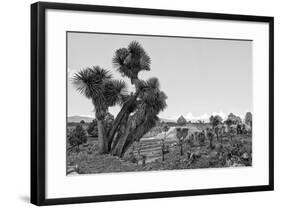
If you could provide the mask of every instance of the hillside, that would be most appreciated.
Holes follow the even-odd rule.
[[[88,123],[91,122],[92,122],[93,118],[92,117],[78,116],[71,116],[67,118],[67,122],[71,122],[78,123],[82,120],[83,120]]]

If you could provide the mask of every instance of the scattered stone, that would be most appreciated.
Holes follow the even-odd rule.
[[[249,154],[246,152],[244,152],[241,157],[241,158],[245,160],[249,160]]]
[[[80,174],[75,171],[74,171],[67,174],[68,175],[78,175]]]
[[[234,162],[231,166],[232,167],[244,167],[246,165],[243,164]]]
[[[218,153],[215,151],[211,151],[213,152],[209,152],[211,153],[209,154],[211,158],[213,157],[217,157]]]
[[[77,170],[78,172],[78,165],[73,165],[75,166],[68,166],[67,171],[67,175],[71,175],[69,174],[74,175],[76,172],[78,174]]]

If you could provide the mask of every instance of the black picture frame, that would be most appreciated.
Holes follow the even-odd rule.
[[[101,6],[78,4],[52,3],[47,2],[39,2],[31,5],[31,203],[38,205],[71,204],[74,203],[99,202],[106,201],[129,200],[153,198],[174,197],[213,194],[221,194],[242,192],[267,191],[274,189],[274,69],[274,18],[266,16],[255,16],[228,14],[207,13],[182,11],[166,10],[139,8]],[[45,57],[45,13],[47,9],[53,9],[79,11],[115,13],[128,14],[148,15],[195,18],[257,22],[269,23],[269,75],[269,139],[269,165],[268,170],[269,172],[268,185],[263,185],[228,188],[218,188],[194,190],[170,191],[147,193],[134,193],[115,195],[91,196],[83,197],[61,198],[47,199],[45,191],[46,189],[45,161],[46,157],[45,155],[46,131],[45,127],[46,109]]]

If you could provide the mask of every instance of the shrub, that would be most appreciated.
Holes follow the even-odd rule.
[[[94,137],[97,137],[98,136],[98,132],[97,121],[95,118],[89,125],[87,129],[88,134]]]
[[[186,119],[182,116],[180,116],[177,121],[178,126],[179,125],[183,125],[187,124],[187,123]]]
[[[78,148],[79,150],[79,145],[80,145],[87,142],[87,134],[83,127],[81,126],[83,125],[77,125],[75,129],[71,131],[68,137],[68,141],[71,146],[74,147]]]

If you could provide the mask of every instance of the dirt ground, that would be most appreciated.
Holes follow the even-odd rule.
[[[171,145],[168,153],[164,154],[164,162],[161,149],[157,145],[155,141],[151,147],[153,151],[148,150],[147,152],[152,153],[153,160],[149,160],[148,155],[147,157],[143,157],[142,153],[138,154],[133,150],[123,159],[107,154],[99,155],[97,149],[97,143],[96,138],[90,138],[86,144],[80,147],[79,152],[73,151],[67,153],[67,174],[84,174],[101,173],[120,172],[143,171],[168,170],[186,169],[205,168],[241,167],[252,166],[252,140],[251,136],[245,135],[237,135],[231,140],[224,136],[222,142],[215,139],[214,144],[215,144],[213,149],[210,148],[208,140],[203,145],[195,142],[195,143],[191,145],[186,143],[183,146],[183,155],[180,154],[180,146],[174,142]],[[143,150],[144,155],[145,150]]]

